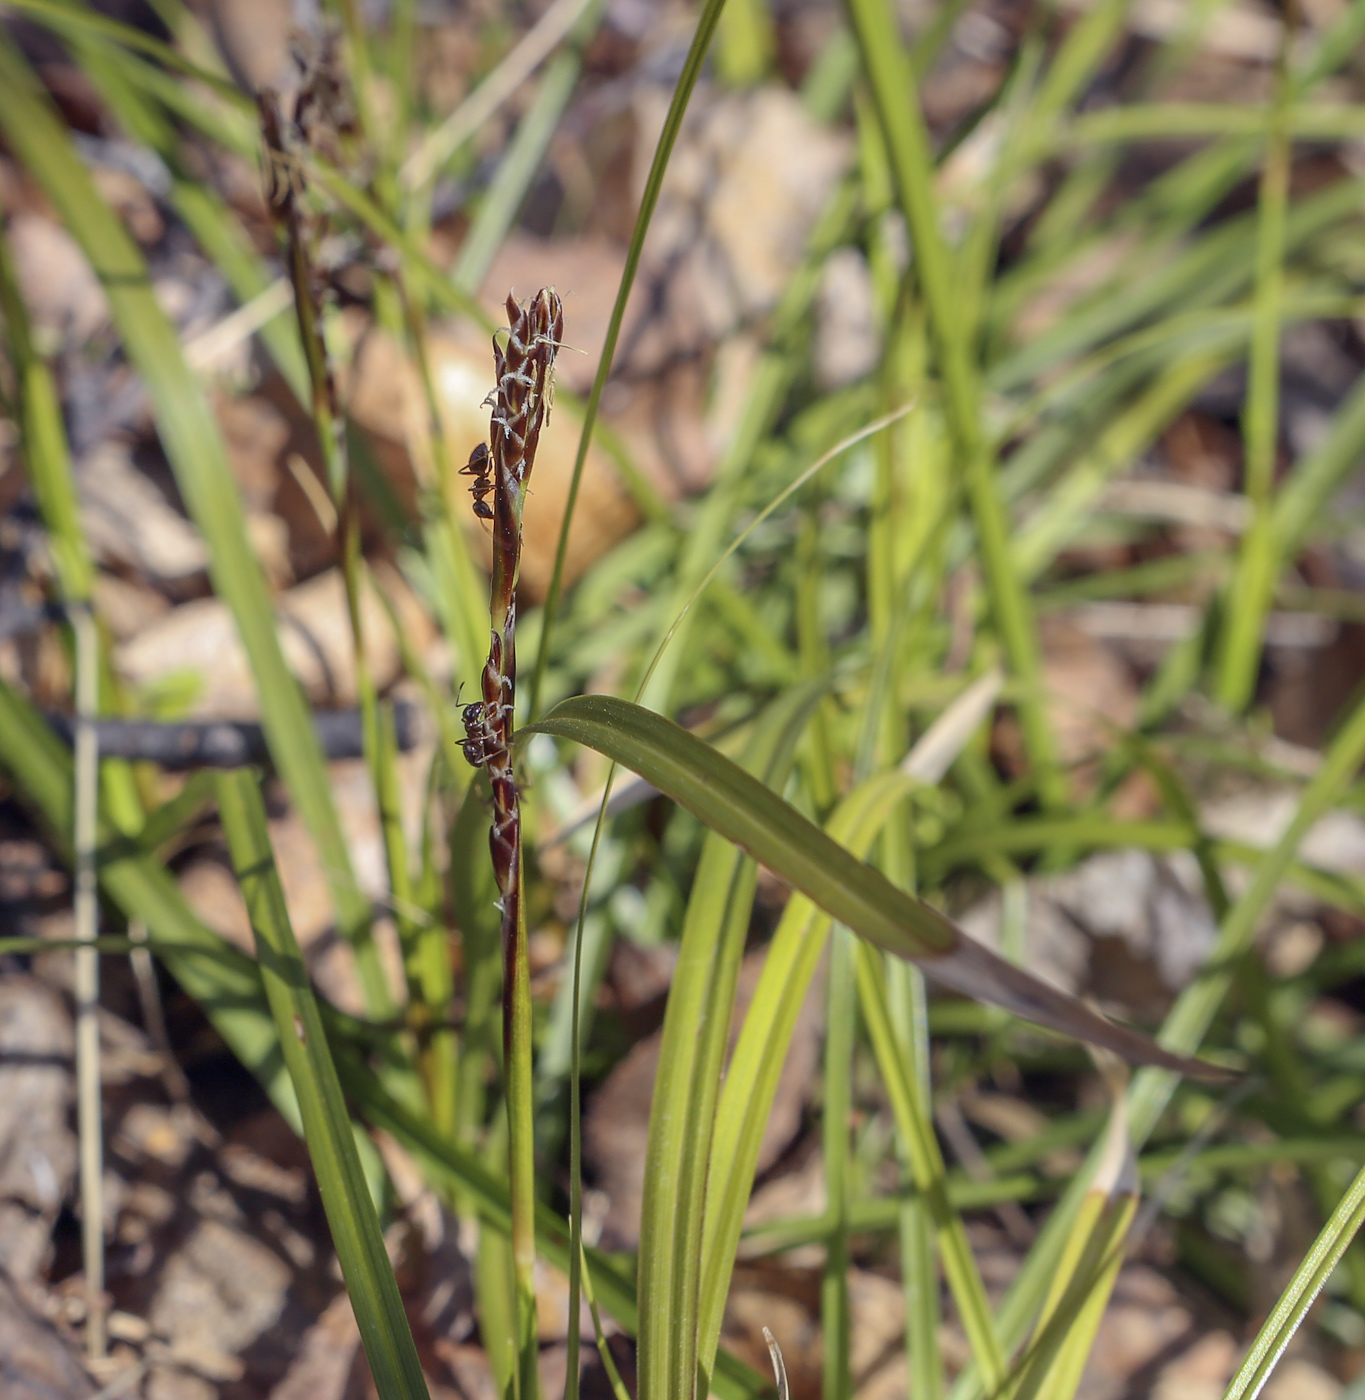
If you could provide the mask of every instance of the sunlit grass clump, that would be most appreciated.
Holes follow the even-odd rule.
[[[427,16],[401,2],[377,25],[341,3],[291,94],[241,92],[194,14],[164,2],[162,39],[65,0],[15,6],[61,44],[120,135],[157,155],[168,213],[258,321],[259,356],[315,430],[321,506],[345,589],[368,777],[382,831],[388,898],[377,910],[359,885],[311,712],[281,648],[274,609],[208,391],[158,299],[147,255],[111,206],[14,32],[0,33],[0,136],[100,279],[121,347],[249,661],[274,774],[315,844],[364,1009],[345,1015],[312,988],[274,864],[258,772],[221,773],[211,787],[255,936],[250,958],[197,919],[162,858],[169,838],[201,815],[208,778],[162,804],[156,779],[92,748],[97,717],[134,708],[103,631],[63,411],[63,366],[33,332],[13,260],[0,256],[9,413],[50,550],[49,590],[80,675],[74,757],[18,686],[0,682],[0,767],[79,877],[78,940],[96,938],[95,879],[122,954],[136,930],[305,1139],[376,1387],[384,1400],[427,1394],[382,1229],[390,1200],[373,1132],[398,1142],[476,1245],[479,1342],[507,1400],[534,1400],[542,1385],[536,1259],[569,1275],[569,1319],[588,1301],[608,1380],[627,1399],[603,1327],[632,1338],[639,1400],[756,1400],[770,1382],[722,1343],[736,1257],[769,1241],[819,1243],[822,1394],[854,1393],[850,1267],[872,1254],[904,1283],[906,1388],[914,1400],[1076,1396],[1120,1268],[1149,1226],[1142,1195],[1182,1214],[1183,1238],[1209,1245],[1208,1202],[1273,1166],[1275,1189],[1299,1193],[1319,1231],[1225,1392],[1255,1396],[1330,1278],[1337,1340],[1365,1337],[1365,1271],[1349,1248],[1365,1209],[1354,1063],[1312,1041],[1310,1009],[1358,974],[1353,940],[1277,984],[1256,938],[1287,881],[1357,922],[1365,911],[1360,877],[1308,865],[1300,846],[1320,817],[1359,806],[1365,703],[1346,705],[1315,762],[1289,774],[1265,740],[1266,634],[1277,610],[1350,608],[1294,571],[1353,527],[1333,504],[1365,453],[1365,377],[1322,414],[1305,449],[1285,431],[1280,348],[1286,327],[1359,317],[1361,181],[1339,147],[1365,130],[1353,104],[1365,5],[1287,10],[1254,60],[1266,100],[1248,105],[1167,101],[1235,8],[1192,5],[1172,34],[1135,43],[1124,3],[1029,10],[1019,34],[948,0],[910,37],[890,0],[846,0],[799,89],[808,117],[847,133],[852,158],[789,283],[748,334],[748,362],[709,481],[686,500],[666,500],[601,416],[635,278],[690,102],[788,81],[783,7],[758,0],[701,3],[640,194],[603,349],[587,396],[558,393],[580,441],[544,603],[518,593],[524,504],[575,310],[570,287],[476,297],[519,217],[590,63],[606,6],[558,0],[445,117],[425,109],[418,77]],[[1045,882],[1098,851],[1132,849],[1190,860],[1216,937],[1204,963],[1148,1026],[1126,1025],[1039,978],[1026,910]],[[638,1251],[627,1259],[584,1238],[580,1069],[621,1051],[597,1013],[613,943],[632,934],[677,946],[650,1113]],[[1176,606],[1183,627],[1144,668],[1130,716],[1097,720],[1084,754],[1062,732],[1093,697],[1064,692],[1040,617],[1097,600]],[[745,1219],[780,1074],[808,996],[823,1000],[818,1126],[824,1210],[746,1233]],[[402,572],[441,646],[398,645],[435,737],[418,821],[402,809],[393,703],[366,666],[364,607],[381,554]],[[348,409],[347,310],[400,343],[423,395],[412,500],[395,491]],[[1114,509],[1114,484],[1156,475],[1173,424],[1233,381],[1237,470],[1206,548],[1182,549],[1173,528],[1213,496],[1167,481],[1161,509]],[[431,324],[449,319],[491,338],[487,443],[449,442],[427,352]],[[604,441],[647,522],[566,588],[567,541],[591,444]],[[944,1159],[941,1105],[977,1082],[1038,1093],[1047,1131],[957,1165]],[[1292,818],[1261,848],[1208,830],[1200,781],[1250,770],[1295,786]],[[865,368],[831,388],[816,374],[822,286],[841,253],[866,273]],[[1003,1296],[988,1289],[969,1228],[975,1210],[1013,1204],[1032,1237]],[[988,38],[1008,57],[952,130],[930,124],[934,77]],[[270,247],[205,175],[204,149],[259,164]],[[999,949],[970,940],[951,916],[986,887],[1000,892]],[[484,170],[468,149],[520,92],[531,94]],[[85,1238],[91,1351],[100,1351],[100,1231]],[[563,966],[533,983],[529,943],[539,924],[564,942]],[[83,1133],[98,1142],[97,1038],[85,1035]],[[737,1026],[741,962],[754,946],[765,961]],[[80,1010],[95,1025],[94,946],[85,947]],[[940,1337],[947,1318],[970,1359],[950,1375]],[[1058,1144],[1085,1154],[1063,1181],[1044,1168]],[[579,1388],[579,1326],[569,1322],[566,1396]],[[86,1151],[87,1215],[98,1208],[99,1154]],[[452,175],[461,207],[431,238]]]

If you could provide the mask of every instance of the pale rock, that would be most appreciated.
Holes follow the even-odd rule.
[[[771,311],[803,256],[808,232],[827,202],[850,157],[849,140],[814,119],[795,94],[775,86],[711,97],[687,129],[684,159],[670,168],[660,206],[663,221],[651,231],[651,258],[686,252],[706,269],[696,282],[711,309],[705,320],[713,336],[726,333],[735,323]]]
[[[15,1283],[0,1268],[0,1391],[7,1400],[84,1400],[95,1395],[96,1387],[82,1366],[74,1346],[46,1320],[39,1315]]]
[[[1320,1367],[1305,1358],[1291,1357],[1280,1361],[1262,1392],[1263,1400],[1335,1400],[1344,1393],[1342,1384]]]
[[[1204,1335],[1179,1357],[1163,1369],[1151,1393],[1151,1400],[1222,1400],[1224,1389],[1239,1360],[1239,1348],[1227,1331],[1218,1330]]]
[[[298,1351],[287,1372],[270,1393],[270,1400],[342,1400],[347,1393],[360,1348],[360,1333],[348,1295],[343,1292],[336,1297],[302,1337]]]
[[[1217,929],[1199,886],[1197,866],[1181,852],[1160,858],[1147,851],[1131,849],[1098,853],[1063,874],[1029,881],[1024,941],[1030,966],[1052,984],[1077,994],[1089,985],[1093,953],[1091,939],[1108,938],[1121,941],[1134,958],[1151,963],[1168,992],[1181,990],[1203,965],[1216,941]],[[998,946],[1001,911],[1000,895],[994,892],[960,916],[959,923],[970,935],[991,946]]]
[[[96,575],[94,587],[95,610],[116,641],[127,641],[167,612],[170,606],[162,594],[107,572],[101,572]]]
[[[881,341],[876,318],[875,292],[867,259],[859,249],[840,248],[827,259],[822,270],[816,305],[817,327],[813,343],[815,382],[828,391],[848,386],[870,374],[880,359]]]
[[[69,1192],[75,1172],[76,1142],[68,1122],[72,1093],[72,1036],[70,1017],[60,998],[42,984],[21,975],[0,980],[0,1271],[21,1282],[38,1276],[50,1251],[51,1228]]]
[[[1298,807],[1301,795],[1295,790],[1283,789],[1278,791],[1245,793],[1228,800],[1206,804],[1200,814],[1203,825],[1212,836],[1265,848],[1271,847],[1288,827]],[[1365,874],[1365,819],[1351,812],[1336,811],[1327,814],[1311,827],[1298,848],[1298,858],[1306,863],[1348,875]]]
[[[869,1373],[876,1364],[903,1336],[905,1324],[905,1294],[901,1283],[863,1269],[852,1269],[848,1280],[851,1333],[850,1359],[853,1376]]]
[[[15,266],[16,281],[21,288],[33,326],[40,337],[52,341],[79,344],[90,340],[109,319],[108,304],[103,289],[73,237],[60,225],[40,215],[20,211],[7,223],[5,232]]]
[[[153,579],[175,581],[201,573],[209,563],[206,547],[195,529],[145,474],[136,469],[126,444],[106,440],[86,454],[75,472],[83,527],[91,550],[97,559],[130,567]]]
[[[168,1340],[171,1355],[205,1377],[226,1381],[240,1377],[244,1368],[237,1355],[279,1319],[291,1281],[291,1270],[274,1251],[239,1228],[218,1219],[202,1218],[187,1241],[168,1261],[148,1317],[154,1330]]]
[[[116,663],[122,676],[134,686],[147,686],[185,672],[198,672],[203,683],[192,712],[199,718],[246,718],[259,712],[251,669],[228,607],[218,598],[196,600],[176,608],[116,649]],[[277,601],[277,629],[285,658],[313,705],[332,709],[355,704],[357,694],[352,636],[346,607],[344,582],[339,570],[330,570],[283,594]],[[368,665],[375,684],[382,690],[398,676],[401,660],[388,613],[371,587],[361,594],[361,613]],[[381,564],[373,571],[387,594],[394,601],[410,644],[420,651],[432,633],[430,621],[395,571]]]

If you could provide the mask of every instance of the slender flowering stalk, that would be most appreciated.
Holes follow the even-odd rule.
[[[316,256],[326,219],[308,210],[301,157],[309,147],[337,137],[350,121],[342,79],[337,75],[335,44],[326,44],[320,61],[309,69],[291,114],[286,116],[276,95],[266,89],[258,97],[265,161],[265,191],[269,209],[283,240],[299,330],[309,375],[312,411],[326,470],[327,484],[336,513],[336,546],[344,582],[353,646],[365,752],[378,791],[381,784],[379,698],[366,658],[360,595],[365,568],[361,547],[359,504],[355,479],[349,468],[344,412],[322,325],[329,281]],[[343,927],[353,942],[369,1009],[379,1019],[389,1019],[397,1009],[374,939],[366,902],[358,894],[350,908],[339,910]],[[402,873],[390,870],[391,887],[402,887]]]
[[[511,323],[505,348],[493,341],[498,384],[492,395],[491,449],[480,443],[462,472],[475,478],[471,488],[476,516],[492,521],[494,549],[490,609],[491,631],[489,655],[481,678],[482,701],[464,707],[467,759],[488,769],[493,792],[493,821],[490,833],[490,850],[500,894],[504,957],[510,958],[519,911],[520,812],[510,753],[514,722],[516,585],[520,565],[522,509],[539,437],[549,409],[554,363],[563,327],[562,301],[552,289],[543,289],[522,308],[510,293],[506,303]]]
[[[538,1388],[533,1272],[535,1256],[534,1223],[535,1198],[530,1007],[525,915],[521,897],[522,859],[519,799],[511,757],[514,718],[516,586],[520,562],[523,505],[540,435],[552,398],[553,368],[563,329],[562,303],[553,289],[542,289],[523,306],[509,293],[506,304],[510,322],[505,345],[493,340],[497,385],[491,396],[490,446],[477,446],[462,472],[474,479],[470,488],[476,516],[493,524],[493,568],[490,604],[490,650],[481,680],[482,699],[464,707],[465,758],[488,769],[493,799],[490,851],[499,892],[504,966],[504,1056],[506,1068],[512,1215],[512,1242],[517,1299],[519,1400],[531,1400]]]

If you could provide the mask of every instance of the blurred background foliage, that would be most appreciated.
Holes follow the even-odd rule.
[[[526,505],[519,724],[582,692],[638,698],[746,767],[837,840],[1034,973],[1241,1075],[1234,1088],[1098,1069],[1082,1049],[922,983],[626,773],[594,838],[606,759],[538,733],[522,745],[534,1062],[539,1382],[550,1396],[597,1388],[756,1395],[775,1333],[795,1396],[1332,1396],[1363,1393],[1365,1258],[1359,1251],[1365,882],[1365,513],[1365,46],[1361,0],[917,0],[497,3],[11,0],[0,36],[0,308],[5,326],[0,483],[0,1084],[0,1336],[44,1359],[60,1394],[206,1397],[529,1393],[514,1351],[495,893],[486,860],[487,796],[459,749],[486,650],[488,536],[455,469],[488,433],[489,346],[506,294],[554,284],[566,301],[556,400]],[[66,737],[83,719],[251,724],[266,784],[111,748],[82,790]],[[73,937],[102,939],[97,1065],[74,1131],[71,1008],[84,998]],[[109,1344],[93,1342],[80,1230],[99,1202]],[[581,1216],[596,1322],[571,1288],[569,1215]],[[102,1122],[106,1161],[78,1207],[77,1152]],[[99,879],[100,901],[73,915],[73,869]],[[260,93],[282,125],[263,159]]]

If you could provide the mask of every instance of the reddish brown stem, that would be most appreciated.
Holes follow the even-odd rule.
[[[475,478],[471,491],[476,516],[492,522],[493,544],[489,655],[481,677],[481,700],[464,707],[466,758],[488,769],[493,799],[490,851],[498,887],[504,967],[503,1024],[511,1188],[512,1247],[517,1306],[517,1400],[533,1400],[538,1390],[536,1308],[533,1273],[535,1260],[535,1203],[531,1026],[526,924],[521,899],[522,867],[520,809],[511,753],[514,724],[516,585],[520,562],[522,508],[540,434],[550,406],[554,362],[562,333],[562,305],[554,290],[544,289],[522,307],[510,293],[506,303],[510,321],[505,345],[494,339],[497,386],[492,395],[491,446],[486,453],[476,448],[464,472]]]

